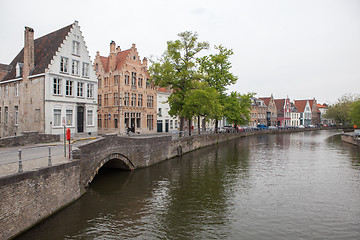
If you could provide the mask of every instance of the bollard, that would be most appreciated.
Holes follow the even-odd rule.
[[[51,159],[51,148],[49,145],[48,150],[48,166],[52,166]]]
[[[19,161],[19,166],[18,173],[24,172],[23,171],[22,165],[21,154],[21,149],[19,149],[18,159]]]
[[[73,155],[72,148],[72,144],[70,144],[70,160],[73,160]]]

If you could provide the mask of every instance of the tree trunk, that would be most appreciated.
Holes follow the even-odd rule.
[[[191,129],[192,131],[191,127],[192,128],[191,124],[192,126],[192,120],[190,119],[189,118],[188,122],[189,136],[191,136]]]
[[[200,134],[200,116],[198,116],[198,134]]]
[[[205,116],[202,121],[202,129],[203,133],[206,132],[206,116]]]
[[[215,120],[215,133],[218,133],[218,120]]]
[[[183,136],[184,126],[185,118],[184,117],[180,117],[180,126],[179,137],[182,137]]]

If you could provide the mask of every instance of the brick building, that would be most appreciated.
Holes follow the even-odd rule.
[[[65,27],[34,40],[34,29],[25,26],[24,47],[9,65],[0,64],[0,108],[0,137],[16,135],[26,131],[37,131],[41,133],[56,134],[63,134],[63,124],[70,128],[72,133],[87,132],[97,134],[97,128],[95,117],[97,110],[96,96],[97,92],[97,79],[95,73],[91,67],[91,61],[78,22],[74,23]]]
[[[102,56],[97,52],[94,62],[94,66],[98,79],[98,101],[99,105],[98,118],[98,127],[99,133],[115,133],[124,134],[129,127],[136,133],[152,133],[156,132],[157,113],[157,92],[155,87],[150,84],[147,71],[148,66],[146,57],[141,61],[134,43],[130,49],[122,51],[118,45],[118,48],[113,40],[110,44],[110,54],[106,57]]]
[[[263,100],[258,98],[252,97],[251,100],[251,109],[250,114],[251,120],[250,126],[252,127],[256,127],[258,124],[265,125],[266,127],[267,123],[266,117],[267,107],[264,101]]]
[[[275,102],[272,93],[270,97],[263,98],[259,98],[259,99],[264,101],[264,102],[267,107],[266,116],[267,126],[276,126],[277,124],[277,111]]]
[[[276,99],[274,100],[276,105],[277,113],[277,126],[282,126],[282,127],[291,125],[291,106],[289,97],[284,99]]]

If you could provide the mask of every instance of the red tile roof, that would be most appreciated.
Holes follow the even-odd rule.
[[[73,25],[72,24],[65,27],[34,40],[34,56],[35,64],[34,68],[30,73],[30,75],[34,75],[44,73],[53,58],[53,57],[60,46],[63,42],[65,38],[68,34]],[[23,63],[24,59],[24,49],[22,49],[10,64],[12,67],[11,71],[1,80],[7,80],[14,79],[16,74],[16,66],[18,62]]]
[[[160,87],[158,90],[158,92],[171,93],[171,89],[169,89],[165,87]]]
[[[279,111],[283,113],[284,111],[285,99],[274,99],[278,113]]]
[[[269,103],[271,99],[271,97],[267,97],[265,98],[260,98],[258,99],[263,100],[266,106],[269,106]]]
[[[295,107],[297,108],[299,112],[304,112],[307,101],[308,100],[294,100]]]
[[[125,62],[125,59],[127,59],[129,55],[131,49],[129,49],[117,53],[116,56],[116,64],[114,70],[122,68]],[[109,63],[110,57],[111,56],[107,57],[100,56],[100,59],[103,66],[105,72],[109,72]]]

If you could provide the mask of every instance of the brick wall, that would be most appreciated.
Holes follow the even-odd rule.
[[[28,132],[24,133],[20,134],[22,135],[14,136],[10,137],[0,138],[0,147],[4,147],[21,146],[28,144],[48,143],[49,142],[59,142],[60,140],[60,135],[44,134],[40,134],[37,132]]]
[[[49,216],[63,207],[80,197],[84,191],[79,185],[80,173],[79,161],[41,169],[37,171],[26,172],[21,174],[17,174],[9,177],[0,178],[0,230],[0,239],[7,239],[12,237],[29,228],[38,222]]]

